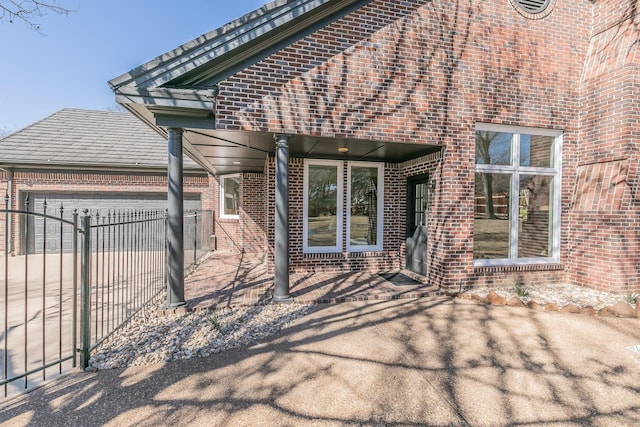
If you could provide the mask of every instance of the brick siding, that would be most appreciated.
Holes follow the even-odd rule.
[[[13,175],[13,184],[11,198],[13,202],[12,209],[22,209],[19,195],[24,192],[41,193],[88,193],[93,192],[119,194],[117,193],[167,193],[167,175],[119,173],[66,172],[35,170],[32,171],[15,171]],[[194,176],[186,175],[184,179],[184,194],[196,194],[200,195],[202,210],[218,209],[213,197],[214,178],[210,176]],[[1,205],[4,209],[4,197],[7,191],[8,173],[0,171],[0,189],[3,199]],[[5,217],[0,215],[0,251],[5,252],[5,240],[4,236],[5,224]],[[18,245],[19,222],[17,216],[14,217],[11,233],[14,244]],[[93,207],[87,206],[88,210]]]
[[[289,162],[290,267],[293,272],[397,269],[405,266],[406,180],[417,175],[429,174],[427,273],[430,283],[451,290],[487,284],[567,282],[614,291],[640,290],[640,221],[638,145],[640,134],[638,95],[640,91],[639,0],[557,0],[545,17],[518,12],[510,1],[375,0],[220,82],[216,108],[217,130],[295,134],[348,139],[352,142],[385,141],[437,145],[441,152],[402,163],[384,164],[384,244],[381,252],[310,254],[303,253],[304,161],[294,156]],[[563,130],[560,263],[474,268],[473,257],[475,134],[476,122]],[[264,255],[273,270],[275,198],[275,161],[270,156],[262,173],[241,174],[239,220],[216,218],[218,249]],[[535,240],[547,223],[544,212],[531,211],[522,233],[542,250],[545,242]],[[219,183],[210,192],[215,205],[219,199]]]
[[[406,178],[429,172],[436,184],[431,198],[428,226],[428,275],[433,284],[449,288],[499,281],[564,281],[564,266],[473,269],[474,154],[475,122],[564,129],[565,165],[562,200],[565,207],[571,203],[579,153],[580,78],[589,46],[591,3],[576,0],[558,1],[552,13],[543,19],[531,20],[518,13],[509,2],[431,1],[407,1],[377,0],[221,82],[217,116],[220,129],[293,133],[332,137],[442,145],[442,154],[397,165],[385,164],[385,223],[384,250],[380,253],[354,254],[302,254],[302,159],[290,160],[290,233],[292,270],[339,270],[400,268],[404,263],[404,239],[406,219]],[[265,172],[268,193],[267,242],[273,243],[274,163],[270,159]],[[565,215],[562,222],[561,261],[568,262],[569,218]]]
[[[569,234],[567,268],[569,279],[572,283],[608,291],[625,292],[640,290],[640,204],[638,196],[639,172],[640,111],[638,105],[640,90],[640,14],[640,3],[636,0],[612,0],[594,2],[593,34],[584,66],[581,85],[582,119],[579,141],[575,148],[575,173],[567,184],[571,186],[574,195],[568,210]]]

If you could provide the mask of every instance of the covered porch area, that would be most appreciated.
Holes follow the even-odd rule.
[[[268,272],[266,260],[239,253],[212,252],[194,271],[185,278],[185,288],[186,310],[198,310],[219,307],[266,304],[272,300],[274,274]],[[435,286],[422,283],[425,279],[404,270],[377,274],[364,271],[342,272],[314,272],[292,273],[289,278],[290,296],[294,302],[305,304],[376,300],[385,300],[444,295],[442,291]]]
[[[383,278],[374,272],[403,269],[405,240],[417,226],[426,230],[427,197],[422,193],[410,192],[419,203],[408,203],[407,176],[420,175],[425,181],[413,183],[421,188],[435,188],[434,179],[427,180],[438,162],[427,160],[403,170],[400,165],[442,152],[443,140],[420,124],[406,122],[404,107],[423,108],[413,95],[404,94],[404,86],[377,71],[373,77],[381,83],[363,85],[358,65],[374,51],[356,49],[369,33],[356,36],[351,42],[326,50],[326,40],[308,47],[305,37],[313,37],[370,2],[357,0],[303,2],[274,2],[109,81],[117,102],[166,138],[168,146],[168,307],[176,309],[201,296],[189,295],[192,277],[184,281],[183,238],[183,152],[222,183],[211,198],[221,200],[216,219],[224,219],[229,231],[218,227],[240,253],[267,253],[260,265],[247,267],[249,276],[243,276],[246,259],[227,272],[233,262],[207,261],[214,266],[203,270],[222,271],[220,280],[200,280],[210,289],[204,295],[232,288],[231,299],[243,288],[256,304],[263,295],[256,288],[264,287],[264,297],[279,302],[304,299],[310,301],[350,297],[370,291]],[[339,282],[330,293],[311,295],[318,283]],[[412,258],[426,259],[427,239],[420,238],[420,250],[410,250]],[[302,271],[359,271],[332,277]],[[257,273],[261,270],[273,272],[273,276]],[[417,217],[413,222],[406,219],[410,214]]]

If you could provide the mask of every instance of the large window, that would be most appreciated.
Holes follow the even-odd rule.
[[[337,252],[341,250],[342,234],[342,187],[343,183],[341,162],[327,161],[315,161],[313,162],[305,162],[305,173],[304,192],[305,196],[304,211],[304,248],[306,252]]]
[[[226,175],[220,177],[220,217],[228,219],[239,219],[239,183],[240,177],[236,174],[234,175]]]
[[[304,175],[304,213],[303,238],[304,253],[340,252],[344,249],[343,240],[343,230],[346,231],[346,250],[352,252],[382,250],[382,219],[383,169],[382,164],[373,163],[311,160],[306,160]],[[347,206],[343,213],[343,196],[346,192]],[[345,165],[347,173],[346,182],[344,178]]]
[[[520,128],[493,125],[477,124],[476,129],[476,151],[474,210],[474,266],[554,262],[559,260],[561,172],[561,132],[552,130]]]
[[[382,235],[382,179],[383,169],[381,164],[348,162],[348,192],[347,199],[349,203],[347,211],[347,233],[348,237],[347,250],[352,251],[368,251],[383,250],[380,240]]]

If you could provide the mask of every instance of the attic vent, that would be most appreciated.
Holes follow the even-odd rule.
[[[519,6],[527,12],[533,14],[540,13],[544,11],[548,5],[550,0],[517,0],[516,2],[518,6]]]
[[[544,17],[548,15],[551,11],[557,0],[511,0],[512,4],[517,11],[524,16],[531,19],[539,19]]]

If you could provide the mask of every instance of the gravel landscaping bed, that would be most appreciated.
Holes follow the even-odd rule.
[[[181,314],[157,315],[165,300],[159,298],[96,348],[90,358],[88,370],[98,370],[159,363],[209,355],[260,342],[264,338],[275,334],[292,321],[307,314],[311,306],[298,304],[274,304],[246,307],[220,308],[213,310],[202,310]]]
[[[539,285],[522,287],[527,295],[520,295],[521,300],[525,303],[532,301],[542,304],[552,303],[561,306],[571,303],[581,307],[590,306],[597,310],[617,303],[625,300],[625,295],[614,294],[568,284],[543,284]],[[509,299],[517,295],[514,287],[477,287],[464,291],[468,293],[476,294],[482,297],[486,297],[492,291],[505,298]]]
[[[158,298],[95,349],[90,358],[89,370],[99,370],[160,363],[209,355],[257,343],[281,330],[293,321],[307,314],[312,306],[293,303],[218,308],[214,310],[202,310],[179,314],[158,314],[166,301],[162,298]],[[527,296],[521,296],[523,303],[534,301],[541,304],[556,304],[559,308],[569,303],[582,307],[591,307],[596,310],[624,301],[624,296],[612,294],[571,285],[554,284],[526,287]],[[481,287],[468,290],[463,294],[474,294],[484,298],[492,291],[508,300],[517,294],[513,288]]]

